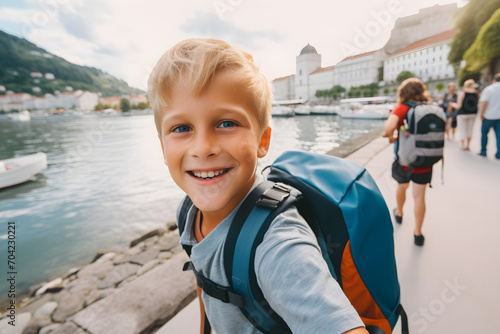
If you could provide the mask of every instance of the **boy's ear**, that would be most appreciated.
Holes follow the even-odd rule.
[[[167,161],[165,157],[164,147],[162,139],[159,135],[158,138],[159,139],[162,150],[162,154],[164,158],[164,162],[166,166],[167,165],[168,167],[167,162]]]
[[[268,154],[269,149],[271,137],[271,128],[269,127],[264,130],[264,131],[260,139],[260,143],[258,149],[258,158],[262,158]]]

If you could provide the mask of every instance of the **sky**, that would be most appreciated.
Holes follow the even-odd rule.
[[[397,18],[418,13],[419,9],[439,4],[458,3],[459,8],[466,4],[466,0],[343,0],[184,0],[144,0],[140,1],[124,0],[1,0],[0,5],[0,30],[26,39],[40,47],[75,64],[95,67],[126,81],[130,85],[145,90],[149,74],[162,54],[179,41],[193,37],[206,37],[222,39],[242,47],[253,55],[257,64],[269,80],[295,73],[295,58],[309,42],[322,56],[322,67],[334,65],[347,56],[381,48],[385,45]]]

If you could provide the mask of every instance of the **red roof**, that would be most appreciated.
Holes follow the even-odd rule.
[[[310,74],[314,74],[327,71],[333,70],[335,66],[327,66],[329,67],[319,68]]]
[[[372,51],[356,55],[351,56],[344,58],[341,62],[353,59],[364,56],[367,56],[373,54],[377,51],[379,50],[375,50],[373,51]]]
[[[404,48],[397,51],[390,55],[392,56],[403,53],[430,45],[445,41],[451,39],[457,34],[459,30],[457,29],[453,29],[448,31],[435,35],[429,37],[415,42]]]
[[[293,74],[291,75],[290,75],[282,77],[277,78],[272,81],[273,82],[283,80],[288,78],[294,76]]]

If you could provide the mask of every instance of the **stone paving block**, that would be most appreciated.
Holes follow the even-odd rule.
[[[52,319],[56,322],[63,322],[70,316],[74,314],[83,308],[85,300],[85,296],[88,291],[80,290],[74,293],[69,293],[65,295],[61,299],[56,309],[52,315]]]
[[[183,264],[190,259],[185,254],[181,253],[154,268],[109,296],[91,305],[73,316],[72,320],[84,329],[93,334],[107,334],[111,333],[132,334],[147,332],[159,327],[170,319],[181,309],[196,297],[196,286],[194,276],[189,272],[182,272]]]
[[[34,312],[33,317],[35,319],[47,317],[51,316],[51,315],[57,307],[59,303],[51,301],[53,302],[48,302],[44,304]]]
[[[130,258],[129,261],[131,263],[137,264],[142,266],[149,262],[150,261],[156,258],[160,251],[161,250],[157,247],[151,247],[143,252],[136,255]]]
[[[167,251],[175,247],[179,244],[179,239],[180,239],[178,231],[172,231],[174,232],[166,233],[158,239],[158,245],[160,246],[160,250],[165,251]]]
[[[87,332],[83,330],[73,323],[69,321],[50,332],[50,334],[87,334]],[[116,332],[110,331],[109,333],[118,333]]]
[[[47,334],[51,333],[56,329],[61,326],[63,325],[59,324],[53,324],[51,325],[46,326],[42,328],[41,328],[38,334]]]
[[[143,274],[151,269],[157,265],[159,261],[158,259],[154,259],[145,264],[137,270],[137,275],[139,276]]]
[[[109,272],[103,280],[98,286],[99,289],[106,289],[112,287],[114,287],[127,278],[132,275],[135,274],[139,266],[131,263],[127,263],[116,266],[113,270]]]
[[[9,318],[4,318],[0,320],[0,333],[13,334],[21,334],[26,326],[27,326],[31,319],[31,314],[28,312],[22,312],[24,313],[20,313],[16,314],[15,322],[15,326],[9,325],[9,321],[13,321]]]

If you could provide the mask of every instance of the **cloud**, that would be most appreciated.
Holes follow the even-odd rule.
[[[180,26],[180,30],[188,34],[193,34],[204,37],[208,37],[224,39],[250,48],[258,49],[260,40],[269,40],[275,42],[281,41],[283,37],[280,33],[270,30],[263,30],[249,31],[238,27],[234,24],[230,22],[221,20],[215,13],[196,12],[193,17],[188,19]]]
[[[65,30],[70,34],[78,38],[89,41],[93,41],[95,39],[96,35],[93,30],[92,25],[89,24],[89,20],[76,13],[61,13],[59,17],[61,23]]]

